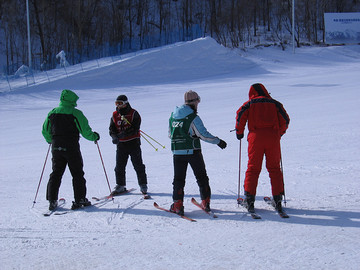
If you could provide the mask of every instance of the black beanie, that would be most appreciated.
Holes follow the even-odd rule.
[[[116,100],[117,101],[128,101],[128,98],[124,95],[119,95]]]

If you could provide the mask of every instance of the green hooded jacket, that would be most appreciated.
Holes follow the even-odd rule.
[[[79,133],[86,139],[91,141],[95,141],[98,139],[98,135],[94,133],[88,123],[87,119],[81,111],[75,108],[77,105],[77,101],[79,98],[75,93],[70,90],[64,89],[61,94],[59,106],[50,111],[48,115],[43,124],[42,133],[45,139],[48,143],[52,143],[53,137],[60,137],[64,138],[67,137],[71,138],[77,137],[77,141],[79,138]],[[74,125],[70,125],[73,121]]]

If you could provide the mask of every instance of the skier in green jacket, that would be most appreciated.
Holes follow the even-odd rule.
[[[47,191],[46,198],[49,202],[49,210],[54,210],[57,206],[58,194],[62,177],[67,164],[73,178],[72,183],[73,183],[74,197],[75,201],[73,201],[72,209],[76,209],[82,207],[91,205],[91,203],[86,197],[86,181],[84,177],[83,165],[83,161],[80,149],[79,140],[79,133],[88,140],[97,142],[100,138],[98,133],[92,131],[87,119],[81,111],[75,108],[77,105],[78,96],[70,90],[64,89],[61,94],[59,106],[50,111],[43,124],[42,133],[46,141],[52,145],[52,170],[47,187]]]

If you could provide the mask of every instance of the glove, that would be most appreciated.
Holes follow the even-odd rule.
[[[117,144],[119,142],[119,138],[116,136],[115,135],[111,136],[112,138],[112,142],[113,144]]]
[[[224,141],[220,139],[220,141],[217,145],[222,149],[225,149],[227,145],[228,144]]]
[[[99,133],[95,132],[93,133],[97,136],[97,140],[96,138],[94,142],[97,143],[98,140],[100,140],[100,136]]]
[[[236,134],[238,140],[241,140],[244,136],[244,134]]]

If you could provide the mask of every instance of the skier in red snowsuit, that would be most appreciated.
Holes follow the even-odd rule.
[[[249,92],[249,100],[242,105],[237,111],[236,116],[236,131],[237,139],[241,140],[244,135],[244,129],[247,122],[248,124],[248,167],[246,173],[244,184],[245,196],[245,204],[249,210],[253,210],[259,175],[261,171],[263,158],[264,154],[266,158],[266,167],[268,171],[271,182],[273,199],[278,210],[282,210],[281,202],[284,191],[284,185],[282,172],[280,168],[281,153],[280,146],[280,141],[281,137],[286,131],[290,121],[289,117],[282,104],[276,100],[272,99],[265,87],[259,83],[251,85]]]

